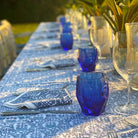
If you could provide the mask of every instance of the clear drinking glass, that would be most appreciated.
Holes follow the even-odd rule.
[[[134,70],[136,74],[130,81],[130,85],[133,90],[138,91],[138,22],[134,22],[136,23],[128,23],[126,24],[127,40],[128,50],[129,54],[129,58],[131,58],[131,64],[133,64],[134,68]]]
[[[130,103],[130,100],[129,95],[131,91],[130,84],[131,80],[133,80],[138,74],[138,58],[135,57],[138,57],[138,42],[137,44],[138,38],[138,25],[136,25],[132,23],[133,24],[126,24],[126,32],[118,32],[116,35],[114,48],[113,46],[113,63],[115,68],[120,75],[127,81],[128,93],[128,99],[126,104],[124,105],[119,105],[115,107],[115,112],[123,114],[133,114],[138,113],[138,107],[137,103],[132,103],[132,100]],[[126,37],[126,33],[127,31],[127,35]]]
[[[71,23],[72,31],[74,39],[74,46],[79,44],[80,42],[80,36],[78,32],[79,27],[80,25],[80,21],[81,23],[79,16],[80,18],[80,13],[76,10],[72,9],[70,12],[71,16]]]
[[[105,46],[111,45],[110,41],[111,41],[110,37],[111,37],[110,33],[110,29],[109,25],[105,19],[101,16],[94,16],[92,17],[91,18],[91,27],[89,31],[91,32],[89,32],[90,38],[90,40],[92,43],[97,49],[99,53],[99,59],[100,59],[104,58],[101,56],[101,49]]]

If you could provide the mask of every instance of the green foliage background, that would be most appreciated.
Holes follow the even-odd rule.
[[[65,9],[65,6],[68,1],[69,0],[0,0],[0,20],[5,19],[9,20],[12,23],[25,23],[32,22],[49,21],[54,21],[56,20],[56,16],[60,14],[63,14]]]

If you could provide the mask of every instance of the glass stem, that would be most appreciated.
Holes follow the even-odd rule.
[[[97,48],[99,56],[99,59],[101,59],[101,50],[98,46]]]
[[[102,65],[102,63],[100,59],[101,59],[101,50],[98,46],[97,48],[98,52],[98,61],[101,68],[103,68]]]
[[[128,95],[127,105],[131,104],[130,103],[130,96],[131,88],[129,82],[127,80],[127,83]]]

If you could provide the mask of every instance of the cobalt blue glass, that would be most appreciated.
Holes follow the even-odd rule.
[[[92,72],[88,73],[84,73],[80,74],[77,78],[76,89],[76,94],[77,98],[82,110],[82,113],[86,115],[97,116],[104,112],[105,110],[105,109],[109,94],[109,88],[106,75],[100,72]]]
[[[65,16],[61,17],[60,18],[60,22],[61,26],[64,26],[65,22],[66,24],[66,20]]]
[[[65,22],[64,27],[65,25],[70,27],[71,26],[71,22]]]
[[[87,47],[83,48],[79,48],[78,55],[78,60],[83,72],[90,72],[95,70],[96,62],[97,64],[98,54],[97,49],[94,47]]]
[[[89,25],[87,26],[91,25],[91,21],[89,20],[87,24]]]
[[[69,26],[64,25],[63,30],[62,32],[65,33],[72,33],[72,28]]]
[[[72,32],[71,23],[70,22],[66,22],[63,27],[63,31],[61,32],[66,33],[71,33]]]
[[[62,47],[65,51],[72,49],[73,43],[73,37],[72,33],[62,33],[60,38],[60,42]]]

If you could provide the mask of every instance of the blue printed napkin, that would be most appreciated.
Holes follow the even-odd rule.
[[[76,65],[77,63],[78,62],[71,58],[69,59],[64,59],[52,60],[44,62],[40,62],[40,63],[35,66],[37,67],[30,67],[25,69],[26,72],[43,71],[54,69],[58,69],[56,70],[60,69],[64,69],[66,67],[71,67]]]
[[[36,47],[34,48],[37,50],[42,49],[42,50],[46,48],[47,50],[47,48],[52,49],[61,49],[61,45],[58,43],[48,44],[50,43],[38,43]]]
[[[47,90],[39,90],[26,92],[20,95],[14,99],[8,102],[4,103],[4,106],[12,108],[21,108],[25,107],[29,109],[36,109],[49,107],[53,106],[62,105],[70,104],[72,103],[72,99],[71,99],[70,95],[66,89],[49,90],[45,89]]]
[[[58,33],[45,33],[47,34],[43,34],[35,36],[34,39],[36,40],[49,39],[57,39],[59,35]]]
[[[45,68],[55,69],[67,67],[75,66],[77,64],[74,59],[70,58],[66,59],[62,59],[54,60],[53,61],[51,60],[46,62],[42,62],[36,66],[40,67]]]
[[[59,27],[57,28],[53,28],[47,29],[42,31],[42,33],[55,32],[60,32],[60,28]]]

